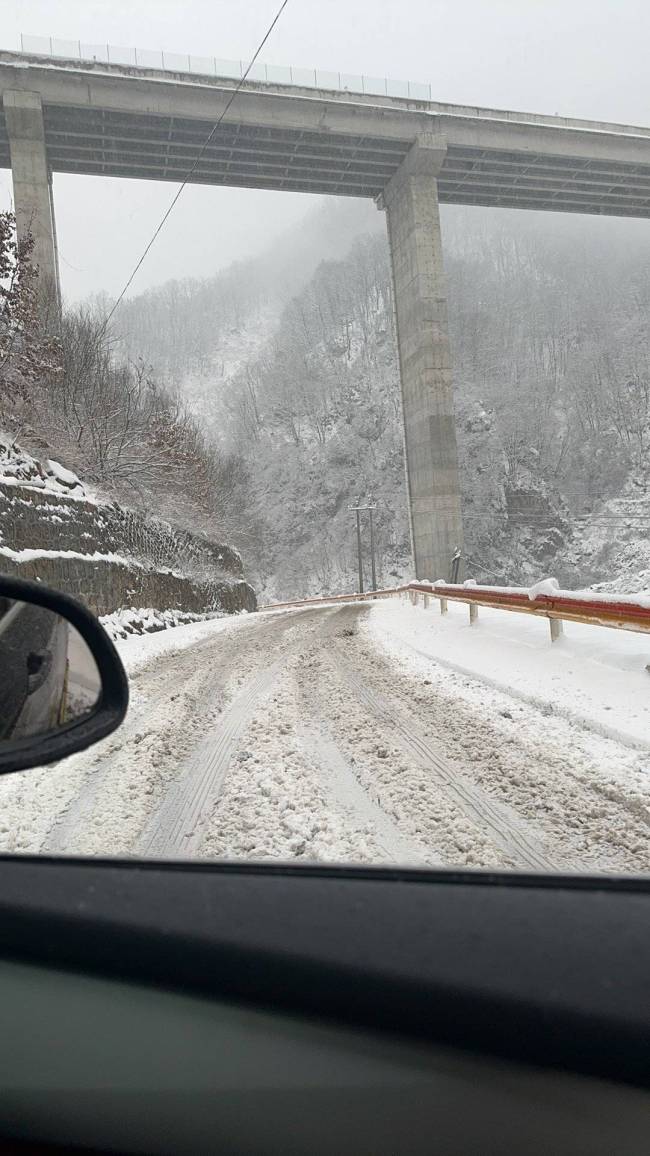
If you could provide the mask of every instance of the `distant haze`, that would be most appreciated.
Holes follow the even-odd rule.
[[[291,0],[262,56],[267,61],[431,82],[437,99],[642,124],[650,123],[647,95],[647,46],[650,39],[650,6],[646,0],[402,0],[398,5],[392,0]],[[125,0],[28,0],[4,0],[0,43],[6,49],[20,48],[20,32],[248,60],[279,6],[277,0]],[[174,192],[175,185],[87,177],[57,176],[54,185],[64,293],[73,300],[101,290],[117,294]],[[323,198],[249,190],[188,188],[132,288],[135,293],[173,277],[208,276],[236,259],[252,256],[297,224]],[[11,202],[10,174],[0,171],[0,206]]]

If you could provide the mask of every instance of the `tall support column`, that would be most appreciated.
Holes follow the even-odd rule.
[[[32,259],[39,271],[38,293],[43,307],[48,309],[54,306],[54,312],[58,314],[60,307],[60,284],[54,225],[54,215],[51,182],[46,153],[41,99],[38,93],[8,90],[2,95],[10,149],[17,230],[19,240],[31,233],[34,243]]]
[[[426,133],[415,142],[397,173],[386,186],[379,207],[386,209],[393,278],[395,315],[401,380],[406,467],[412,542],[416,576],[421,579],[449,579],[453,554],[462,544],[462,521],[447,312],[436,178],[445,156],[445,141]]]

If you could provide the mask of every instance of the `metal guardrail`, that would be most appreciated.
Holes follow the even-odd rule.
[[[441,613],[446,614],[449,600],[468,605],[470,622],[476,623],[480,606],[543,617],[549,621],[552,642],[561,637],[563,620],[650,634],[650,602],[630,596],[611,597],[604,595],[559,590],[535,592],[535,589],[480,586],[474,585],[412,582],[398,587],[358,594],[338,595],[272,604],[259,608],[263,610],[275,610],[369,600],[395,596],[408,597],[414,605],[422,599],[425,608],[433,598],[438,600]]]
[[[272,611],[284,609],[306,607],[322,605],[373,600],[405,593],[410,588],[406,586],[398,587],[366,592],[310,598],[269,604],[257,608],[261,611]]]
[[[248,62],[225,60],[216,57],[147,50],[132,47],[84,42],[78,40],[21,35],[21,53],[60,59],[103,63],[173,72],[182,72],[238,80],[242,78]],[[432,85],[345,72],[268,64],[256,60],[248,75],[248,79],[268,83],[374,95],[381,95],[432,101]]]
[[[472,585],[455,585],[440,583],[411,583],[405,589],[415,595],[415,599],[436,597],[439,601],[441,612],[445,613],[447,601],[455,601],[467,604],[470,610],[470,621],[476,621],[479,606],[545,617],[549,620],[552,640],[556,640],[561,634],[561,622],[570,621],[640,632],[650,633],[650,605],[631,596],[621,596],[615,599],[605,595],[560,590],[538,591],[525,588],[504,588]]]

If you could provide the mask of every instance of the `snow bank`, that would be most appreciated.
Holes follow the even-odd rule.
[[[193,646],[216,633],[226,630],[237,629],[248,620],[248,613],[242,610],[239,614],[205,618],[186,624],[182,624],[173,629],[164,629],[151,633],[143,634],[113,635],[115,644],[128,674],[132,675],[135,671],[164,655],[172,654]],[[162,612],[152,611],[154,615]]]
[[[534,704],[545,713],[568,718],[591,730],[642,750],[650,750],[650,675],[646,667],[650,662],[650,635],[610,630],[598,626],[565,622],[562,640],[550,643],[547,619],[509,613],[481,606],[477,623],[470,625],[467,606],[449,601],[447,615],[439,615],[437,603],[426,610],[397,599],[387,599],[373,604],[368,627],[374,639],[382,644],[398,661],[406,663],[422,677],[434,662],[508,693],[511,697]]]
[[[100,618],[104,627],[113,639],[124,639],[134,635],[148,634],[194,622],[223,616],[214,612],[201,614],[177,609],[160,610],[151,608],[131,608],[122,608]]]

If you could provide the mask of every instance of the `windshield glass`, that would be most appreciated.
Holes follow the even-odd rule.
[[[39,581],[83,599],[114,639],[129,674],[132,705],[121,729],[83,754],[0,779],[0,852],[487,868],[524,871],[646,873],[650,868],[650,146],[646,93],[650,9],[634,0],[456,3],[283,0],[209,4],[31,4],[8,0],[0,53],[0,573]],[[30,648],[19,687],[6,658],[1,682],[5,732],[90,710],[98,691],[71,672],[68,635],[36,636],[37,616],[23,613],[17,638]]]

